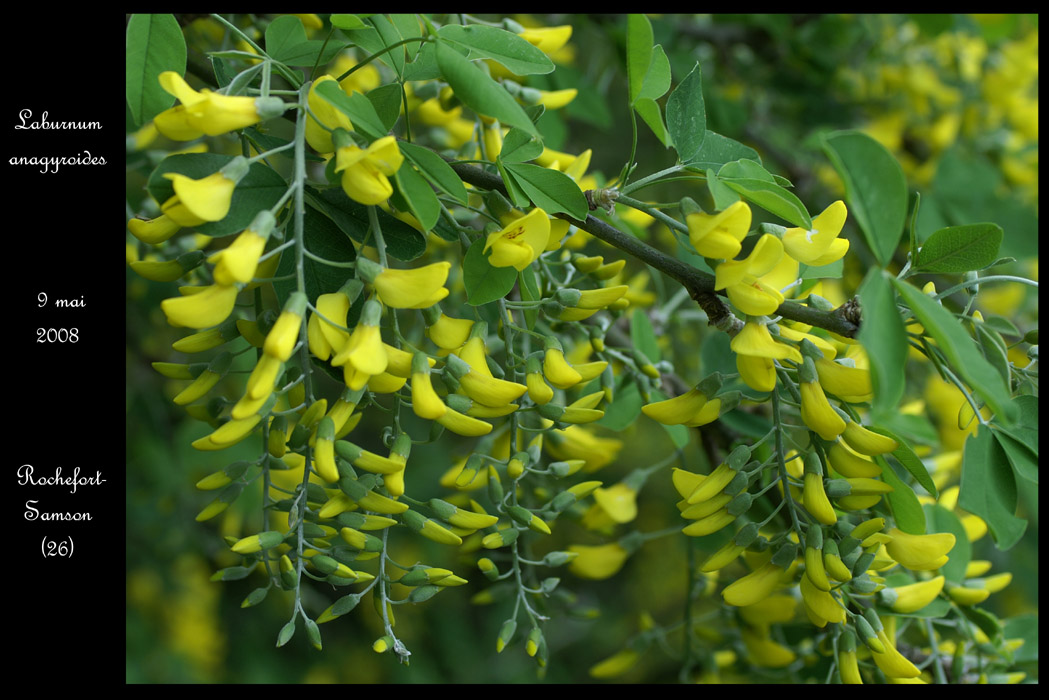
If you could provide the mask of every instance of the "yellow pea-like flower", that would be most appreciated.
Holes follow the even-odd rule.
[[[200,179],[194,179],[178,173],[165,173],[164,177],[171,180],[175,194],[162,205],[162,211],[178,223],[186,227],[198,226],[202,223],[219,221],[226,217],[230,208],[233,194],[239,178],[224,169]]]
[[[897,679],[918,678],[921,674],[920,670],[897,650],[894,643],[887,635],[884,629],[879,629],[876,633],[878,640],[883,644],[885,651],[881,653],[872,650],[871,654],[876,664],[888,678]]]
[[[801,403],[801,416],[804,423],[812,430],[828,441],[835,440],[846,428],[845,422],[830,405],[819,382],[804,382],[800,382]]]
[[[938,533],[922,535],[912,535],[895,528],[887,532],[893,539],[885,545],[888,554],[891,558],[907,568],[914,570],[932,570],[938,568],[947,562],[948,558],[947,554],[954,547],[956,539],[952,533]]]
[[[737,473],[729,467],[727,463],[722,463],[699,485],[695,489],[687,498],[688,504],[693,504],[710,499],[719,494],[732,480]]]
[[[849,651],[840,651],[838,655],[838,664],[842,682],[844,684],[863,684],[858,665],[856,650],[853,649]]]
[[[695,417],[708,401],[707,396],[697,389],[693,388],[679,396],[642,406],[642,413],[654,420],[665,425],[676,425],[686,423]]]
[[[461,319],[449,317],[442,313],[436,321],[427,328],[427,335],[438,347],[448,351],[455,351],[462,347],[468,340],[474,321],[469,319]]]
[[[945,577],[941,575],[931,579],[886,590],[892,590],[896,600],[891,602],[890,607],[895,611],[901,613],[911,613],[923,608],[934,600],[944,588]]]
[[[767,629],[760,632],[745,626],[741,631],[741,637],[752,661],[757,665],[768,668],[780,668],[791,665],[796,658],[795,652],[789,648],[771,639]]]
[[[838,238],[847,217],[847,209],[843,201],[838,200],[827,207],[823,212],[812,219],[812,229],[792,228],[785,232],[782,238],[785,252],[794,259],[807,265],[818,266],[828,264],[842,258],[849,248],[849,240]]]
[[[849,421],[842,433],[842,438],[851,449],[860,454],[874,456],[891,452],[899,446],[895,439],[873,432],[855,422]]]
[[[579,384],[582,380],[581,375],[565,360],[563,350],[556,347],[550,347],[544,352],[543,373],[547,381],[556,388],[567,389]]]
[[[873,394],[869,369],[851,368],[824,358],[819,358],[814,362],[818,375],[820,384],[828,392],[849,403],[859,403],[870,400]]]
[[[840,442],[836,442],[827,450],[827,457],[830,467],[843,477],[854,478],[873,478],[881,475],[881,467],[870,459],[857,454]]]
[[[621,675],[627,672],[635,665],[641,655],[633,649],[624,649],[599,662],[591,667],[588,672],[592,678],[601,679],[613,678]]]
[[[445,413],[436,419],[437,422],[449,430],[461,436],[474,437],[485,435],[491,432],[493,428],[493,424],[466,415],[448,407]]]
[[[449,292],[445,286],[451,265],[447,260],[412,269],[398,269],[384,268],[374,279],[374,284],[379,297],[383,304],[391,308],[420,309],[432,306],[446,297]]]
[[[846,616],[845,610],[831,592],[822,590],[815,586],[809,576],[802,576],[799,586],[803,601],[808,609],[815,614],[817,618],[828,622],[841,624],[845,622]]]
[[[170,325],[200,329],[216,326],[226,320],[233,311],[238,291],[235,287],[216,284],[201,288],[197,291],[183,296],[166,299],[160,303]]]
[[[577,555],[569,564],[569,569],[572,573],[581,578],[593,580],[601,580],[609,578],[618,572],[625,563],[630,553],[617,542],[604,545],[593,546],[581,545],[571,545],[566,550]]]
[[[808,471],[804,476],[803,501],[806,510],[821,523],[825,525],[833,525],[837,523],[837,516],[828,498],[824,488],[822,475]]]
[[[492,251],[488,259],[490,264],[495,267],[513,267],[518,270],[522,270],[529,265],[544,252],[550,237],[550,219],[545,211],[537,207],[528,214],[513,220],[502,230],[489,234],[483,252]]]
[[[729,585],[721,592],[726,604],[742,607],[754,604],[771,594],[780,584],[780,579],[784,569],[774,564],[768,562]]]
[[[711,215],[700,212],[687,215],[686,220],[692,245],[699,254],[705,257],[720,259],[733,259],[741,249],[741,242],[749,230],[752,216],[749,206],[740,200],[717,214]]]

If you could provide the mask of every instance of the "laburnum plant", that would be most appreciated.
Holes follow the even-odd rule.
[[[566,645],[554,636],[558,617],[588,614],[590,582],[684,569],[678,608],[610,609],[636,631],[574,652],[598,680],[635,672],[645,653],[673,658],[682,680],[749,679],[842,683],[1017,682],[1017,650],[1038,641],[983,602],[1011,584],[1001,559],[976,559],[973,544],[989,533],[996,551],[1009,551],[1028,527],[1017,493],[1037,483],[1037,330],[978,310],[978,290],[1034,280],[1001,271],[1002,226],[973,220],[916,237],[920,200],[891,151],[861,130],[821,131],[817,142],[843,189],[840,197],[802,202],[788,179],[766,168],[758,150],[707,128],[703,78],[708,59],[673,68],[644,14],[615,18],[625,49],[625,91],[608,98],[631,118],[631,142],[598,141],[575,153],[555,150],[581,88],[559,80],[573,25],[524,26],[513,19],[451,15],[326,15],[132,15],[128,22],[129,181],[138,172],[144,191],[128,194],[126,254],[133,274],[170,286],[159,317],[181,334],[154,369],[177,386],[172,400],[203,428],[191,448],[239,455],[199,481],[199,520],[226,551],[213,580],[253,582],[244,608],[280,596],[288,619],[272,636],[279,648],[303,637],[320,651],[325,629],[368,615],[372,650],[408,664],[413,654],[397,623],[418,604],[501,612],[482,623],[493,655],[516,645],[543,671]],[[660,167],[647,173],[640,166],[638,116],[664,149]],[[646,463],[622,463],[626,431],[647,422]],[[628,564],[669,539],[681,542],[677,561]],[[598,151],[619,173],[590,172]],[[667,202],[644,197],[645,190],[685,192]]]

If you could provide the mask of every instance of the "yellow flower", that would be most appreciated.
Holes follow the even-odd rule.
[[[581,578],[593,580],[602,580],[611,577],[620,570],[629,556],[629,552],[618,543],[597,546],[575,545],[569,546],[567,550],[577,555],[569,564],[569,569],[572,573]]]
[[[689,230],[690,241],[697,252],[704,257],[724,259],[732,259],[741,250],[741,242],[749,230],[751,222],[751,211],[748,205],[740,200],[716,215],[708,215],[701,212],[687,215],[686,220]]]
[[[948,554],[955,545],[955,536],[950,533],[938,533],[923,535],[912,535],[895,528],[886,533],[892,538],[885,546],[887,553],[891,558],[907,568],[914,570],[931,570],[939,568],[948,561]]]
[[[469,319],[460,319],[447,316],[442,312],[437,320],[427,328],[427,334],[431,341],[440,348],[447,351],[456,351],[464,345],[469,337],[474,321]]]
[[[708,402],[707,396],[696,388],[694,388],[676,397],[642,406],[642,413],[654,420],[665,425],[675,425],[687,423],[695,418]]]
[[[582,376],[565,360],[563,351],[557,342],[557,346],[550,346],[544,351],[543,374],[549,384],[560,389],[568,389],[582,382]]]
[[[934,600],[944,588],[945,577],[941,575],[931,579],[907,585],[884,589],[878,594],[885,597],[886,601],[895,612],[902,613],[911,613],[923,608]]]
[[[804,423],[812,430],[821,436],[824,440],[833,441],[847,428],[845,422],[831,406],[828,401],[819,382],[804,382],[800,382],[801,405],[801,416]]]
[[[640,656],[637,651],[630,649],[624,649],[592,666],[589,670],[589,675],[593,678],[601,679],[612,678],[622,675],[631,669],[636,663]]]
[[[191,140],[204,135],[214,136],[253,125],[263,120],[277,116],[285,111],[286,104],[277,97],[226,96],[206,89],[199,91],[193,90],[177,72],[165,71],[158,76],[161,87],[182,103],[155,116],[154,123],[160,133],[174,140]]]
[[[393,188],[387,177],[395,174],[403,162],[403,157],[393,136],[386,136],[375,141],[366,150],[354,145],[339,146],[336,151],[336,163],[335,172],[342,173],[341,183],[344,190],[351,199],[366,205],[375,205],[385,201],[393,194]]]
[[[254,278],[259,259],[263,253],[269,233],[275,223],[274,217],[267,209],[257,216],[250,227],[244,231],[226,248],[212,256],[209,261],[215,264],[213,276],[217,283],[227,285],[238,283],[246,284]]]
[[[716,266],[715,290],[727,289],[729,297],[733,304],[746,314],[759,316],[772,314],[784,300],[783,296],[780,292],[759,278],[773,270],[783,256],[783,243],[772,234],[765,234],[760,238],[750,254],[742,260],[727,260]]]
[[[741,631],[741,637],[752,661],[759,666],[769,668],[780,668],[791,665],[796,657],[795,652],[788,647],[782,645],[771,639],[767,629],[760,631],[745,626]]]
[[[441,400],[434,390],[430,378],[429,365],[425,356],[418,352],[412,362],[411,390],[412,404],[413,411],[420,417],[431,420],[439,419],[447,412],[448,408]]]
[[[864,455],[875,456],[893,451],[899,446],[896,440],[869,430],[850,420],[842,433],[842,438],[846,444],[856,452]]]
[[[128,220],[127,227],[136,238],[145,243],[152,245],[156,245],[167,240],[182,228],[182,225],[176,222],[170,217],[165,214],[152,219],[133,218]],[[192,225],[197,225],[204,222],[199,222]]]
[[[784,570],[775,564],[769,562],[727,586],[722,592],[722,596],[727,604],[739,607],[743,607],[754,604],[766,597],[779,586],[781,576]]]
[[[556,52],[565,46],[571,37],[573,29],[571,25],[563,25],[554,27],[529,28],[522,30],[518,35],[547,54]]]
[[[233,311],[238,291],[235,287],[216,284],[201,288],[197,291],[184,296],[165,299],[160,303],[170,325],[201,329],[216,326],[226,320]]]
[[[861,403],[872,399],[872,388],[869,370],[846,366],[824,358],[820,358],[815,361],[815,366],[819,377],[819,381],[825,390],[849,403]]]
[[[847,216],[847,210],[843,201],[839,200],[831,204],[819,215],[813,218],[811,230],[799,228],[790,228],[783,234],[783,244],[786,254],[802,263],[812,266],[822,266],[838,260],[843,257],[849,248],[849,240],[838,238]]]
[[[451,266],[449,262],[444,261],[412,269],[398,269],[384,268],[374,279],[374,285],[382,303],[392,308],[411,309],[422,309],[433,305],[446,297],[449,292],[444,286]]]
[[[800,364],[802,355],[795,348],[775,341],[764,323],[749,320],[730,342],[730,348],[737,354],[736,363],[742,379],[750,387],[758,391],[772,391],[776,384],[775,359],[789,359]]]
[[[306,304],[306,296],[299,292],[294,292],[288,299],[281,313],[266,337],[263,347],[264,353],[285,363],[290,357],[299,339],[302,319]]]
[[[637,490],[624,483],[618,483],[607,489],[597,488],[593,493],[596,504],[616,523],[629,523],[637,517]]]
[[[352,124],[348,116],[325,99],[315,93],[317,86],[325,82],[336,80],[332,75],[322,75],[315,80],[311,86],[308,95],[309,116],[305,128],[305,136],[308,143],[313,149],[320,153],[331,153],[336,150],[332,140],[331,131],[337,128],[352,130]]]
[[[228,214],[236,184],[248,172],[247,160],[238,156],[220,171],[200,179],[194,179],[178,173],[165,173],[164,177],[172,181],[174,195],[161,205],[162,211],[173,221],[181,226],[188,227],[198,226],[206,222],[220,221]]]
[[[315,313],[311,315],[308,325],[308,341],[311,352],[321,360],[327,360],[333,352],[338,354],[350,339],[350,333],[342,328],[336,327],[333,323],[345,327],[346,320],[351,303],[345,293],[340,291],[318,295]]]
[[[344,373],[347,386],[355,390],[363,388],[371,376],[382,374],[388,365],[388,356],[383,345],[378,324],[381,308],[379,302],[373,299],[366,302],[360,321],[343,348],[332,360],[332,366],[345,366]]]
[[[513,267],[518,270],[522,270],[529,265],[544,252],[550,237],[550,220],[546,212],[537,207],[525,216],[515,219],[500,231],[488,235],[483,252],[492,251],[488,262],[495,267]]]

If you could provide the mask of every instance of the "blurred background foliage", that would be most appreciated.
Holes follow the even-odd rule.
[[[698,61],[702,64],[708,128],[754,147],[769,170],[786,177],[814,214],[843,194],[842,184],[818,146],[819,133],[860,128],[892,150],[922,200],[916,233],[920,241],[942,226],[992,220],[1006,231],[1001,253],[1016,260],[995,270],[1038,278],[1038,16],[1004,15],[650,15],[656,42],[664,47],[677,83]],[[423,539],[407,537],[397,559],[442,562],[471,582],[420,605],[397,608],[398,632],[413,654],[408,668],[370,650],[382,627],[367,600],[353,613],[323,626],[324,650],[318,654],[300,634],[280,651],[274,648],[277,632],[289,617],[291,597],[275,592],[252,610],[239,607],[258,581],[210,582],[213,571],[238,562],[221,537],[259,530],[259,494],[245,494],[222,517],[200,524],[194,518],[212,496],[192,488],[197,480],[236,459],[253,458],[245,444],[220,452],[197,452],[189,443],[210,431],[170,401],[183,383],[165,379],[149,367],[152,361],[181,361],[170,345],[182,334],[166,325],[159,301],[175,294],[175,285],[146,281],[127,269],[126,292],[127,617],[126,676],[127,682],[336,682],[487,683],[536,681],[536,666],[517,643],[497,656],[494,649],[499,627],[511,610],[509,601],[491,600],[472,553],[452,553]],[[659,633],[655,643],[621,681],[669,682],[678,679],[681,635],[672,628],[683,619],[690,557],[704,557],[707,551],[688,552],[692,538],[666,537],[648,542],[611,580],[587,581],[560,569],[562,607],[544,627],[550,655],[545,681],[582,682],[593,664],[622,650],[635,635]],[[593,148],[591,171],[597,184],[612,180],[623,167],[631,135],[624,68],[626,17],[622,15],[514,15],[523,26],[572,25],[572,41],[554,57],[559,69],[527,83],[541,89],[578,88],[578,96],[563,109],[546,112],[539,125],[549,147],[574,154]],[[1038,626],[1037,496],[1021,492],[1021,507],[1031,523],[1023,540],[1009,552],[998,552],[987,536],[976,542],[973,558],[993,560],[995,571],[1011,571],[1014,583],[985,604],[1016,627]],[[608,483],[673,453],[662,427],[644,420],[604,421],[599,433],[619,454],[599,477]],[[1009,317],[1022,333],[1037,327],[1037,293],[1022,284],[984,285],[976,302],[983,313]],[[712,368],[713,343],[701,353],[689,352],[707,331],[697,322],[696,338],[663,335],[660,313],[651,315],[654,331],[679,375],[693,382]],[[646,533],[680,525],[670,478],[652,478],[647,485],[636,526]],[[412,456],[420,483],[433,483],[433,492],[412,494],[421,499],[446,494],[436,482],[460,455],[448,436]],[[824,295],[839,303],[852,293],[872,258],[853,228],[851,262],[838,289],[826,284]],[[671,165],[673,157],[639,119],[638,178]],[[675,291],[631,260],[626,271],[636,299],[668,299]],[[705,187],[693,180],[646,188],[640,196],[651,201],[674,201],[687,194],[712,209]],[[677,243],[665,229],[620,207],[616,222],[672,251]],[[185,19],[191,61],[206,61],[201,51],[222,28],[208,18]],[[949,441],[958,438],[936,412],[936,385],[929,383],[927,415]],[[578,528],[567,536],[556,530],[554,548],[600,542]],[[306,605],[319,613],[340,593],[309,587]],[[1037,680],[1036,645],[1017,652],[1030,680]],[[704,680],[746,681],[741,677],[711,661]],[[705,457],[692,440],[686,469],[707,472]],[[128,172],[129,203],[142,199],[142,183]],[[571,246],[589,246],[600,255],[611,251],[579,235]],[[709,656],[722,649],[711,619]],[[1028,363],[1021,346],[1013,361]]]

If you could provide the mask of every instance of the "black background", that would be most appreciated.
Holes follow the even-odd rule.
[[[16,613],[6,632],[16,651],[5,664],[22,678],[53,687],[89,680],[94,685],[121,682],[120,614],[124,611],[124,465],[120,455],[123,392],[117,367],[123,303],[119,299],[119,199],[124,101],[124,24],[116,13],[69,13],[64,21],[41,14],[8,17],[8,49],[0,122],[3,126],[4,245],[6,292],[2,295],[7,448],[8,500],[6,504],[5,571],[6,607]],[[35,477],[53,477],[58,466],[68,478],[78,466],[83,477],[102,472],[103,485],[79,487],[19,485],[18,468],[31,463]],[[35,122],[47,111],[47,121],[98,121],[104,127],[98,131],[19,130],[21,111],[29,109]],[[89,153],[107,164],[59,166],[57,172],[43,173],[41,166],[11,164],[12,157],[83,157]],[[32,522],[25,518],[29,499],[43,512],[90,512],[90,522]],[[39,343],[37,328],[77,328],[77,343]],[[74,553],[69,558],[45,557],[40,548],[45,537],[59,541],[72,537]],[[57,309],[53,300],[84,297],[86,308]],[[37,306],[40,291],[48,295],[47,308]]]

